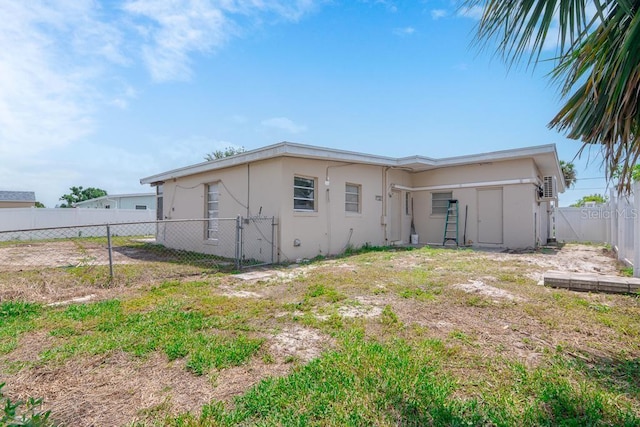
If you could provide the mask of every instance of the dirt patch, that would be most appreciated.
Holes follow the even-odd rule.
[[[464,292],[482,295],[487,297],[494,298],[512,300],[521,300],[522,298],[516,296],[509,292],[499,288],[491,286],[486,284],[480,280],[470,280],[469,283],[457,284],[452,285],[453,287],[464,291]]]
[[[539,282],[542,281],[544,271],[549,270],[618,275],[619,267],[618,263],[613,257],[611,252],[600,246],[596,246],[576,244],[567,244],[563,249],[549,248],[544,248],[536,252],[519,254],[517,253],[492,253],[488,254],[489,259],[506,260],[515,260],[523,263],[528,264],[536,270],[526,273],[527,277]]]
[[[4,270],[18,270],[36,267],[75,267],[91,265],[109,265],[109,255],[107,247],[88,241],[77,242],[72,240],[64,240],[62,241],[27,244],[21,244],[13,246],[0,247],[0,268]],[[160,259],[150,252],[139,248],[119,248],[112,251],[113,262],[117,264],[131,264]]]
[[[357,305],[350,305],[339,307],[337,312],[342,316],[348,318],[374,318],[380,316],[383,310],[383,306],[385,305],[385,301],[381,299],[377,299],[364,296],[358,296],[353,299],[359,304]]]
[[[271,352],[278,357],[286,359],[292,358],[307,362],[319,356],[323,350],[327,348],[330,342],[329,338],[324,336],[314,329],[305,328],[297,325],[288,326],[281,332],[273,337],[270,347]]]

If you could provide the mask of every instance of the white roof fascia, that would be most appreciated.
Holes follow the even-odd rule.
[[[234,166],[251,162],[283,156],[317,159],[388,166],[396,166],[397,159],[387,157],[306,145],[287,142],[285,142],[245,152],[234,156],[208,161],[185,167],[176,169],[141,179],[140,184],[149,184],[200,173]]]
[[[251,162],[283,156],[326,160],[375,165],[390,167],[410,167],[410,165],[422,165],[426,166],[425,170],[442,167],[489,162],[554,154],[557,164],[557,152],[554,144],[520,148],[438,159],[421,156],[412,156],[400,158],[394,158],[300,144],[288,142],[282,142],[273,145],[249,151],[233,156],[200,163],[172,170],[140,179],[140,184],[152,184],[176,178],[226,168]],[[557,176],[562,176],[558,165]],[[562,191],[558,188],[560,192],[565,191],[562,183]]]
[[[406,164],[416,160],[427,160],[426,164],[430,163],[434,166],[439,167],[478,163],[490,162],[520,158],[534,157],[536,155],[545,154],[555,152],[555,144],[548,144],[546,145],[520,148],[468,155],[459,156],[437,159],[426,158],[418,156],[398,159],[400,165]]]

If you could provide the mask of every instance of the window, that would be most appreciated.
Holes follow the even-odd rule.
[[[315,211],[315,186],[316,180],[313,178],[296,177],[294,179],[294,210],[305,211]]]
[[[453,197],[451,192],[439,192],[437,193],[435,192],[431,194],[432,196],[432,206],[431,215],[445,215],[447,211],[448,205],[448,201]]]
[[[345,187],[345,212],[360,213],[360,193],[361,187],[360,185],[352,184],[347,183]]]
[[[219,215],[219,202],[218,183],[206,185],[207,193],[207,227],[206,238],[207,240],[216,241],[218,240],[218,235],[219,225],[218,221]]]
[[[147,210],[147,206],[145,205],[135,205],[135,209],[138,210]]]
[[[411,206],[412,201],[410,192],[406,192],[405,195],[405,215],[411,215],[412,211]]]
[[[156,187],[156,196],[157,202],[156,215],[156,219],[159,221],[163,220],[163,184],[158,184]]]

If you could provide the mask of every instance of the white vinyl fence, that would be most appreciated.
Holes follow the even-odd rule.
[[[557,208],[555,212],[555,229],[557,241],[566,242],[610,243],[611,219],[610,208],[606,205],[595,207],[567,207]]]
[[[98,224],[110,224],[130,222],[151,222],[156,220],[156,210],[116,209],[92,209],[70,208],[10,208],[8,209],[0,209],[0,231],[19,230],[25,230],[60,227],[82,226]]]
[[[609,243],[616,252],[619,260],[634,266],[634,277],[640,277],[640,183],[636,182],[633,191],[635,197],[617,196],[612,189],[609,202],[603,206],[593,207],[573,208],[569,207],[555,208],[555,238],[561,242],[576,242]]]

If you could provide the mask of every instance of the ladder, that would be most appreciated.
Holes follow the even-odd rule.
[[[448,202],[445,222],[443,242],[443,247],[450,241],[454,242],[457,247],[459,243],[458,240],[458,200],[454,199],[449,199]]]

